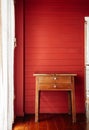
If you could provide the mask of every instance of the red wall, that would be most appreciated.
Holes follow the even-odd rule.
[[[16,14],[17,19],[16,20],[16,33],[18,41],[18,45],[17,50],[15,57],[15,64],[18,68],[15,67],[16,72],[15,75],[15,86],[17,95],[16,96],[17,101],[16,102],[16,106],[17,106],[16,110],[18,114],[23,111],[26,113],[34,113],[35,104],[35,78],[33,77],[33,73],[40,72],[38,73],[46,72],[50,73],[54,72],[61,73],[77,73],[78,75],[75,80],[76,104],[76,108],[77,112],[84,112],[85,110],[85,99],[84,95],[85,91],[84,80],[84,16],[85,16],[89,15],[89,13],[88,4],[80,3],[65,3],[66,1],[65,0],[59,3],[58,1],[52,0],[52,2],[42,1],[44,2],[40,1],[32,0],[34,1],[25,0],[24,7],[24,25],[23,22],[23,14],[22,10],[23,6],[22,1],[19,0],[17,3]],[[67,106],[68,108],[67,93],[65,92],[41,92],[41,100],[40,111],[46,113],[50,112],[51,113],[64,113],[68,111]],[[24,103],[25,111],[22,106],[24,101]],[[24,89],[25,91],[24,96],[23,98],[23,91]],[[23,76],[24,78],[24,88],[23,85]],[[23,62],[23,52],[24,54],[24,58],[25,58]],[[25,47],[24,53],[23,51],[23,47]],[[26,30],[23,30],[23,26],[24,28]],[[25,70],[24,75],[23,74],[23,70],[24,72]],[[22,95],[19,96],[19,94],[22,94]],[[23,64],[25,65],[23,68]],[[21,57],[20,55],[21,52]]]
[[[24,68],[23,61],[24,63],[24,58],[23,49],[24,51],[23,45],[24,47],[23,43],[24,39],[23,34],[24,36],[23,25],[23,1],[21,0],[17,0],[15,4],[15,20],[16,32],[15,30],[16,38],[16,43],[17,45],[15,49],[15,54],[14,59],[15,59],[14,63],[15,61],[14,66],[14,71],[15,69],[14,73],[15,83],[14,81],[15,89],[15,106],[14,104],[15,108],[15,115],[19,115],[19,116],[24,114],[23,103],[24,105],[24,91],[23,93],[24,89],[24,71],[23,66]]]

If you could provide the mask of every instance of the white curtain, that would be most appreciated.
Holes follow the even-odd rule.
[[[1,0],[0,9],[1,13],[0,18],[1,22],[0,31],[1,29],[0,38],[1,38],[0,41],[0,130],[12,130],[12,126],[14,119],[14,75],[13,77],[14,73],[13,69],[14,63],[14,31],[15,33],[14,26],[14,0]]]

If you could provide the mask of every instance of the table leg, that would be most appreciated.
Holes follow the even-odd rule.
[[[36,91],[35,104],[35,122],[38,122],[38,118],[39,110],[39,91],[37,89]]]
[[[71,92],[72,105],[72,120],[74,124],[76,121],[76,114],[75,101],[75,93],[73,89]]]
[[[68,113],[69,115],[73,112],[70,111],[72,111],[72,107],[71,98],[71,91],[68,91]]]

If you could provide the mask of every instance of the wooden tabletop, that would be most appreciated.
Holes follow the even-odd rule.
[[[61,74],[57,73],[34,73],[33,76],[77,76],[77,74],[68,74],[66,73],[67,74],[62,73],[64,74],[59,73]]]

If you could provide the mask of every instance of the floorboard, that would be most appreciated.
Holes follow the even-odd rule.
[[[37,122],[36,124],[34,119],[35,115],[25,115],[25,117],[18,117],[16,118],[13,126],[13,130],[89,130],[89,120],[88,122],[87,118],[85,114],[77,114],[77,119],[76,123],[72,123],[72,120],[70,115],[66,114],[40,114],[40,119],[38,123]]]
[[[76,121],[76,123],[72,123],[72,116],[67,114],[39,114],[39,122],[37,123],[35,123],[35,115],[26,115],[23,117],[17,117],[14,122],[13,126],[13,130],[89,130],[89,101],[87,101],[86,104],[86,114],[77,114]]]

